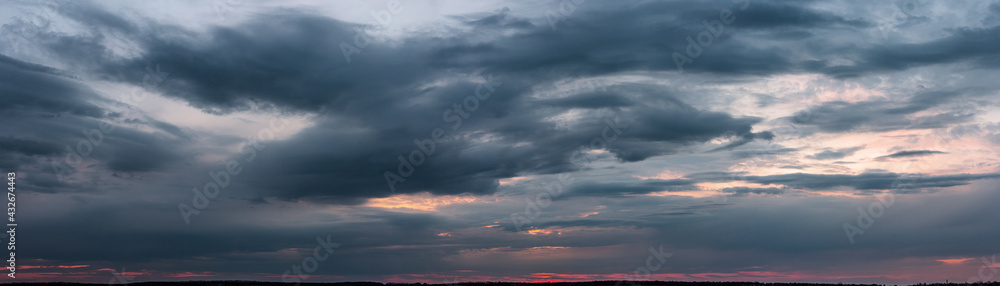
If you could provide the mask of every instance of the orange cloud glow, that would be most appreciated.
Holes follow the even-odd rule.
[[[973,259],[974,258],[956,258],[954,259],[942,259],[936,260],[947,264],[959,264],[959,263]]]
[[[384,198],[375,198],[368,201],[365,206],[378,208],[393,209],[404,209],[424,211],[437,211],[439,207],[455,204],[463,204],[479,202],[485,202],[473,196],[455,196],[451,195],[437,196],[424,192],[416,194],[404,194],[396,195]]]

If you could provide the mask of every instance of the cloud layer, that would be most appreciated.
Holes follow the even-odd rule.
[[[288,280],[290,272],[328,238],[340,246],[302,281],[402,281],[507,280],[530,281],[649,279],[901,283],[970,279],[976,275],[978,257],[996,254],[988,238],[999,234],[995,226],[1000,133],[994,72],[999,65],[1000,4],[972,2],[831,3],[727,1],[689,2],[413,3],[240,3],[222,1],[202,7],[188,3],[8,2],[0,18],[6,44],[0,48],[0,166],[16,174],[21,200],[23,276],[36,281],[106,281],[118,273],[141,280],[224,279]],[[661,247],[674,255],[647,276],[634,276],[652,250]],[[862,225],[864,215],[874,217],[862,233],[845,232],[845,224]]]

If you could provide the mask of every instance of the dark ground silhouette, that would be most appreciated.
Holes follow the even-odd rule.
[[[395,283],[361,282],[301,283],[268,282],[256,281],[177,281],[175,282],[145,282],[127,283],[132,286],[288,286],[292,285],[299,286],[516,286],[544,284],[546,286],[888,286],[897,284],[875,284],[811,283],[773,283],[751,282],[691,282],[669,281],[599,281],[577,282],[538,282],[534,283],[518,282],[468,282],[432,284],[424,283]],[[104,283],[40,282],[9,283],[13,285],[77,286],[90,285],[109,285]],[[977,286],[1000,286],[1000,282],[995,281],[991,282],[967,283],[926,283],[910,284],[914,286],[958,286],[962,285]]]

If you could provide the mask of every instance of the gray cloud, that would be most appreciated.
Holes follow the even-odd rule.
[[[751,182],[763,184],[778,184],[794,188],[824,190],[832,189],[836,187],[849,187],[860,191],[877,190],[896,190],[902,193],[912,189],[935,188],[948,187],[966,185],[975,180],[990,179],[1000,177],[1000,173],[984,174],[963,174],[931,176],[888,173],[864,173],[856,175],[829,175],[796,173],[792,174],[761,176],[747,176],[740,179]]]
[[[900,151],[887,155],[876,158],[880,160],[888,159],[909,157],[913,157],[926,156],[936,154],[945,154],[945,152],[930,150],[903,150],[905,151]]]
[[[845,148],[835,150],[829,149],[822,152],[807,156],[809,158],[820,160],[825,160],[840,159],[851,155],[860,150],[864,148],[864,146],[857,147]]]
[[[864,101],[853,103],[838,101],[825,102],[797,112],[789,120],[794,124],[805,126],[814,126],[823,132],[875,131],[882,131],[902,129],[928,129],[941,128],[951,125],[970,121],[974,117],[966,110],[950,110],[946,112],[934,115],[928,115],[912,116],[913,114],[962,98],[962,93],[954,93],[928,92],[911,97],[904,103],[897,103],[880,100]]]
[[[720,191],[726,193],[730,193],[734,196],[746,196],[751,194],[764,195],[777,195],[784,194],[788,190],[780,188],[758,188],[738,187],[733,188],[725,188]]]

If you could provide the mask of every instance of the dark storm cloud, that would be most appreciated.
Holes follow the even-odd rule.
[[[753,9],[748,10],[740,15],[739,20],[733,23],[737,28],[766,29],[774,29],[790,27],[802,29],[819,28],[847,27],[854,28],[864,28],[873,26],[872,24],[862,19],[848,19],[842,16],[798,6],[801,3],[789,2],[763,2],[759,3],[753,3]]]
[[[28,155],[54,155],[61,151],[57,145],[46,142],[42,142],[28,139],[14,138],[8,136],[0,137],[0,148],[6,151]]]
[[[859,54],[860,58],[854,65],[846,66],[829,66],[825,68],[825,73],[836,76],[855,76],[861,73],[867,73],[885,71],[899,71],[920,66],[995,58],[999,55],[1000,42],[992,40],[1000,35],[1000,26],[981,28],[958,28],[951,31],[947,37],[920,43],[902,43],[879,46],[866,50]],[[985,68],[995,69],[999,66],[993,65]]]
[[[774,133],[767,131],[763,132],[757,133],[747,133],[740,136],[740,138],[724,146],[719,147],[712,150],[710,152],[714,151],[727,150],[735,148],[746,144],[751,142],[756,139],[771,141],[774,137]]]
[[[864,74],[889,71],[898,71],[930,65],[965,62],[972,62],[983,68],[993,69],[999,67],[990,60],[998,58],[997,42],[990,40],[1000,34],[1000,26],[977,28],[962,28],[950,30],[945,37],[916,43],[902,43],[890,42],[859,49],[856,44],[830,41],[824,38],[810,37],[811,33],[838,29],[841,33],[858,35],[877,27],[866,19],[832,13],[802,6],[798,3],[765,3],[753,3],[750,10],[736,12],[736,20],[725,28],[733,34],[723,33],[703,52],[712,56],[695,58],[695,62],[683,67],[686,71],[728,74],[780,74],[810,72],[821,73],[836,77],[854,77]],[[718,9],[695,8],[677,3],[656,2],[637,5],[632,9],[611,9],[587,15],[589,21],[566,26],[559,31],[586,27],[602,31],[623,28],[615,39],[633,34],[632,30],[649,31],[649,38],[668,33],[676,36],[648,44],[641,40],[627,41],[638,51],[647,46],[664,45],[674,51],[681,51],[687,47],[685,36],[695,36],[702,21],[717,17]],[[669,70],[670,65],[657,65],[661,63],[673,64],[673,60],[651,53],[647,58],[647,68]],[[669,24],[664,25],[646,24],[659,13],[662,19],[671,19],[670,15],[683,15],[676,21],[667,20]],[[741,37],[764,32],[778,41],[772,43],[761,37]],[[609,22],[613,20],[624,25],[607,25],[603,27],[595,23]],[[790,37],[803,40],[793,45],[784,42]],[[851,64],[832,64],[848,60]],[[767,44],[769,48],[758,48],[762,43]],[[809,56],[800,57],[793,54],[805,54]],[[582,21],[575,18],[568,22]],[[714,6],[724,7],[721,2]],[[668,31],[661,27],[671,27]]]
[[[675,71],[677,66],[672,55],[675,51],[684,52],[689,43],[686,38],[695,36],[704,29],[703,20],[717,20],[723,7],[736,14],[736,21],[723,29],[737,33],[746,30],[772,29],[788,27],[826,28],[839,27],[849,23],[851,27],[866,26],[860,21],[848,21],[839,16],[790,4],[761,4],[761,10],[746,9],[745,2],[718,1],[704,6],[694,6],[679,2],[650,2],[638,4],[612,3],[594,4],[576,11],[573,16],[559,23],[556,32],[546,26],[512,28],[506,31],[519,32],[515,37],[501,37],[495,41],[467,43],[457,42],[438,57],[447,66],[473,64],[493,67],[513,72],[534,72],[537,67],[544,66],[551,73],[559,75],[595,75],[633,70]],[[704,52],[707,56],[698,57],[694,63],[684,66],[684,70],[725,74],[777,74],[800,71],[816,65],[813,61],[791,59],[779,48],[761,48],[733,38],[729,33],[721,33]],[[774,17],[785,12],[793,13]]]
[[[0,103],[0,110],[9,113],[18,111],[23,112],[37,112],[49,115],[53,115],[63,113],[78,116],[97,118],[104,117],[103,111],[91,102],[101,98],[84,86],[75,82],[53,68],[17,60],[0,54],[0,73],[6,80],[0,83],[0,92],[3,99]]]
[[[628,162],[640,161],[653,156],[673,153],[673,149],[657,148],[658,142],[665,142],[679,144],[689,144],[695,142],[703,142],[722,136],[732,136],[736,137],[735,141],[715,150],[731,149],[750,142],[755,139],[771,140],[774,134],[766,131],[757,133],[751,132],[752,125],[758,123],[762,119],[749,117],[743,118],[735,118],[728,114],[717,112],[707,112],[699,110],[678,101],[670,101],[668,106],[660,109],[654,108],[635,108],[632,114],[638,117],[630,126],[627,134],[621,143],[615,143],[609,149],[618,159]]]
[[[455,221],[440,215],[366,211],[363,220],[352,220],[333,215],[320,218],[322,224],[305,227],[235,223],[223,220],[215,221],[205,220],[190,226],[175,223],[176,208],[170,205],[155,203],[110,204],[94,201],[102,207],[74,209],[76,216],[52,221],[36,215],[30,221],[32,226],[25,226],[25,239],[33,242],[22,249],[56,264],[86,261],[105,267],[133,266],[148,263],[158,264],[154,270],[170,272],[192,271],[191,266],[196,265],[198,271],[266,273],[281,273],[289,264],[301,262],[300,256],[281,254],[291,248],[304,248],[309,254],[318,244],[315,237],[341,244],[329,261],[323,262],[323,273],[335,273],[355,275],[388,275],[399,269],[413,269],[417,271],[438,271],[447,264],[441,254],[456,254],[463,246],[433,247],[441,241],[436,234],[446,229],[473,226],[467,222]],[[94,243],[84,240],[60,241],[60,237],[78,233],[80,225],[87,225]],[[414,245],[413,250],[382,248],[395,245]],[[496,243],[499,239],[485,239],[481,245]],[[74,251],[62,251],[52,245],[74,249]],[[393,261],[382,260],[393,256],[405,258]],[[440,251],[428,252],[418,246],[424,246]],[[214,257],[209,262],[192,257]],[[88,223],[96,220],[106,222],[101,224]]]
[[[664,107],[647,106],[624,109],[613,119],[596,115],[581,120],[575,130],[564,130],[540,119],[549,115],[549,108],[535,109],[525,106],[519,110],[519,117],[495,117],[464,123],[459,132],[472,138],[450,136],[435,147],[435,152],[395,191],[405,193],[428,191],[437,194],[492,193],[497,185],[497,179],[528,173],[556,173],[574,170],[579,167],[570,161],[571,155],[580,151],[581,145],[589,145],[595,137],[600,139],[610,119],[628,126],[607,148],[618,160],[637,161],[653,156],[673,153],[684,146],[734,134],[746,134],[756,119],[733,118],[727,114],[701,111],[686,105],[677,105],[669,101]],[[418,133],[431,128],[416,125],[383,131],[343,132],[343,124],[321,123],[304,131],[291,140],[276,143],[261,155],[261,169],[250,168],[251,175],[260,172],[269,176],[247,176],[253,178],[267,178],[254,184],[283,191],[268,194],[284,198],[293,198],[313,196],[323,198],[381,197],[389,194],[383,174],[385,170],[395,171],[400,163],[396,156],[408,156],[416,147],[414,139],[425,140],[428,135]],[[489,142],[475,142],[478,135],[465,129],[497,134],[498,138]],[[435,116],[417,117],[416,121],[429,119],[426,126],[443,126],[434,122]],[[330,146],[367,146],[363,148],[330,148]],[[332,179],[338,187],[328,187]],[[531,144],[517,146],[525,141]]]
[[[125,16],[116,14],[90,2],[62,1],[54,1],[58,3],[52,3],[52,9],[56,12],[68,18],[81,23],[87,26],[99,29],[108,32],[114,32],[133,33],[138,31],[138,27],[133,23],[127,20]]]
[[[98,96],[88,88],[72,80],[53,68],[24,62],[0,55],[0,77],[6,79],[0,82],[0,116],[5,122],[0,128],[6,136],[0,139],[0,163],[8,170],[17,170],[63,153],[63,144],[70,142],[62,137],[68,134],[76,135],[83,128],[75,122],[63,118],[78,118],[91,120],[104,117],[104,111],[92,102],[100,100]],[[65,132],[68,126],[78,126],[74,133]],[[33,184],[30,179],[24,183]]]
[[[881,72],[900,71],[923,66],[954,63],[970,63],[981,68],[994,69],[998,67],[998,42],[992,41],[1000,32],[1000,26],[974,27],[965,27],[949,30],[945,36],[920,42],[887,42],[859,49],[857,44],[832,41],[821,37],[812,37],[812,33],[821,32],[836,34],[861,35],[867,31],[880,28],[867,20],[845,15],[837,15],[815,9],[800,6],[796,3],[753,3],[752,8],[737,14],[736,20],[725,28],[733,31],[733,38],[723,34],[705,51],[713,56],[699,58],[683,69],[695,72],[706,72],[728,74],[754,74],[820,73],[839,78],[846,78]],[[712,17],[707,11],[696,12],[688,11],[686,23],[699,23]],[[908,25],[920,18],[908,14]],[[800,42],[789,45],[787,39],[796,39]],[[767,45],[770,49],[756,48],[761,45]],[[833,64],[845,61],[850,62],[846,64]],[[809,56],[796,56],[792,54],[800,54]]]
[[[678,191],[695,190],[698,188],[693,185],[699,181],[684,179],[674,179],[672,180],[646,180],[637,182],[619,183],[601,183],[593,182],[585,184],[579,184],[571,188],[569,192],[565,197],[580,196],[588,196],[609,197],[631,195],[639,195],[663,191]]]
[[[30,190],[46,193],[95,190],[90,186],[75,186],[56,180],[56,175],[73,175],[80,169],[90,169],[92,160],[96,160],[98,168],[110,171],[139,172],[158,170],[182,159],[183,141],[171,136],[160,136],[158,132],[139,131],[134,125],[125,124],[119,110],[109,110],[102,106],[121,104],[100,96],[93,90],[58,69],[20,61],[0,54],[0,73],[5,80],[0,83],[0,116],[8,123],[0,127],[8,135],[0,139],[0,164],[9,170],[32,170],[35,174],[22,181]],[[155,131],[163,131],[167,134],[181,134],[178,127],[160,122],[152,126]],[[100,132],[102,124],[111,123],[112,131]],[[87,162],[76,166],[70,166],[66,161]]]
[[[367,57],[379,57],[386,66],[356,65],[344,65],[344,58],[339,47],[340,41],[354,39],[354,29],[363,27],[316,16],[279,14],[252,22],[238,28],[217,27],[210,30],[209,43],[197,43],[185,37],[191,33],[176,27],[163,27],[171,37],[155,36],[146,43],[147,49],[144,57],[103,67],[103,73],[125,82],[141,82],[144,74],[126,73],[122,71],[141,70],[151,62],[166,65],[172,80],[178,82],[167,95],[179,97],[193,106],[217,113],[226,113],[236,110],[245,110],[254,103],[271,104],[311,111],[327,108],[343,109],[345,105],[337,102],[349,102],[357,108],[378,104],[393,104],[382,101],[384,94],[441,74],[422,74],[417,67],[418,58],[395,54],[386,54],[377,46],[368,47],[363,55]],[[370,94],[379,95],[369,99],[364,98]]]
[[[816,72],[839,76],[963,61],[996,55],[995,43],[986,39],[996,34],[998,28],[972,28],[955,30],[947,37],[922,43],[888,44],[859,49],[818,39],[806,41],[803,45],[825,47],[807,57],[788,56],[792,48],[761,48],[751,44],[753,39],[733,38],[732,34],[774,31],[809,33],[803,30],[846,29],[857,31],[874,28],[865,20],[834,14],[797,3],[756,3],[743,10],[742,2],[718,1],[700,7],[679,2],[654,2],[631,5],[609,2],[582,8],[553,31],[550,27],[534,25],[505,9],[494,15],[458,23],[472,29],[467,35],[444,36],[434,42],[414,37],[402,41],[411,56],[403,56],[377,40],[354,56],[364,58],[385,57],[378,62],[395,77],[412,75],[413,65],[427,64],[440,68],[488,67],[505,72],[534,73],[544,66],[548,75],[596,75],[632,70],[677,70],[671,53],[688,48],[687,36],[696,35],[704,29],[701,21],[719,18],[719,7],[735,10],[736,18],[710,47],[711,57],[700,57],[685,70],[729,74],[774,74]],[[148,54],[138,61],[175,62],[180,73],[190,74],[188,92],[175,94],[205,108],[238,108],[247,104],[233,95],[279,102],[311,109],[308,105],[320,103],[315,91],[297,90],[302,96],[287,100],[267,93],[297,91],[291,86],[269,85],[263,91],[252,88],[287,72],[304,75],[295,80],[313,84],[339,98],[340,91],[365,87],[349,79],[368,75],[372,70],[355,66],[352,75],[329,64],[343,61],[339,42],[351,43],[362,26],[289,10],[272,13],[273,26],[250,22],[239,28],[214,27],[209,33],[218,40],[199,51],[204,57],[183,57],[189,48],[179,40],[194,42],[193,33],[176,27],[156,27],[159,36],[147,31],[137,31],[141,25],[131,24],[127,20],[91,7],[62,12],[86,24],[120,33],[130,33],[144,41]],[[94,44],[100,39],[64,38],[49,41],[50,46],[71,49],[69,55],[83,48],[92,50],[84,59],[107,53]],[[286,42],[285,53],[241,51],[267,45],[262,39],[271,37]],[[829,54],[855,53],[860,60],[851,65],[832,66]],[[250,36],[249,30],[276,31],[287,30],[292,33],[271,33],[270,37]],[[301,32],[311,32],[313,41],[305,44]],[[222,68],[232,75],[216,79]],[[301,69],[289,70],[288,64],[301,64]],[[188,66],[198,66],[206,70],[196,72]],[[243,71],[233,71],[231,67],[241,67]],[[72,62],[79,58],[65,57]],[[228,67],[223,63],[238,63]]]
[[[160,35],[136,32],[148,51],[142,58],[131,60],[102,59],[103,73],[112,77],[133,82],[141,80],[141,75],[124,74],[120,71],[140,69],[150,62],[170,63],[175,74],[185,82],[182,89],[170,94],[185,99],[197,107],[218,112],[247,108],[252,103],[270,103],[311,110],[327,106],[341,106],[349,101],[356,106],[363,94],[386,93],[444,75],[434,70],[446,68],[462,70],[487,68],[500,72],[532,73],[542,81],[547,77],[569,75],[597,75],[629,70],[676,70],[669,51],[683,50],[688,44],[683,35],[697,34],[702,28],[696,19],[672,19],[671,15],[712,15],[711,10],[674,3],[644,3],[632,8],[609,4],[601,11],[582,10],[557,31],[532,25],[504,10],[496,15],[463,23],[473,29],[467,34],[432,40],[415,37],[404,39],[402,46],[389,46],[375,40],[351,58],[378,64],[345,65],[340,43],[356,44],[355,39],[366,39],[356,31],[365,27],[332,19],[289,11],[279,12],[253,20],[236,27],[215,27],[210,30],[211,40],[207,45],[196,44],[192,32],[176,27],[158,27]],[[799,72],[815,63],[808,61],[793,62],[779,51],[753,48],[720,37],[712,47],[714,56],[700,58],[690,69],[707,72],[730,73],[780,73]],[[815,28],[844,26],[862,28],[868,26],[864,22],[789,4],[762,3],[747,11],[729,28],[773,29],[779,27]],[[126,32],[135,30],[124,19],[91,11],[87,23]],[[970,46],[974,36],[942,40],[958,47]],[[53,46],[70,41],[89,42],[88,47],[100,39],[62,39],[51,41]],[[486,34],[515,34],[484,41],[472,41]],[[657,17],[673,22],[667,25],[650,23],[645,20]],[[915,50],[892,47],[885,50]],[[948,53],[959,57],[969,53]],[[985,52],[997,49],[980,48]],[[603,25],[612,21],[617,25]]]
[[[584,94],[566,98],[543,100],[539,103],[560,107],[569,108],[575,107],[580,108],[598,109],[599,108],[615,108],[631,106],[635,104],[633,101],[625,97],[612,94],[600,93],[595,93],[591,94]]]
[[[108,156],[107,168],[112,171],[139,172],[162,170],[167,166],[186,158],[181,150],[186,141],[173,138],[166,138],[139,131],[125,129],[117,132],[114,137],[108,137],[109,143],[113,145],[112,151]]]
[[[0,168],[7,170],[16,170],[19,166],[36,161],[31,158],[33,156],[53,156],[59,154],[62,150],[59,146],[50,142],[44,142],[28,139],[11,137],[11,136],[0,137]]]
[[[169,75],[169,83],[160,87],[160,91],[205,111],[220,114],[257,108],[288,107],[323,116],[312,126],[285,141],[273,142],[258,158],[262,163],[249,167],[246,186],[269,196],[290,199],[309,197],[330,202],[357,203],[359,198],[389,196],[394,189],[404,193],[429,191],[435,194],[492,193],[499,179],[533,173],[546,174],[572,171],[579,167],[570,163],[570,156],[597,138],[610,136],[605,130],[609,119],[617,123],[614,141],[598,148],[606,149],[622,162],[635,162],[677,152],[688,146],[730,136],[733,141],[719,150],[734,148],[755,140],[771,140],[773,133],[750,131],[761,119],[698,109],[656,89],[628,87],[584,91],[561,98],[536,100],[526,97],[533,87],[549,85],[569,73],[597,75],[643,67],[638,58],[625,63],[579,60],[572,54],[597,56],[618,47],[600,43],[601,37],[617,37],[620,31],[602,30],[597,35],[574,28],[559,32],[564,39],[553,40],[547,28],[531,26],[503,11],[483,19],[464,23],[472,29],[468,34],[435,39],[411,37],[391,46],[374,39],[347,63],[341,49],[342,42],[358,45],[364,36],[357,31],[366,27],[315,15],[283,11],[255,17],[234,27],[212,27],[205,38],[176,26],[156,26],[157,34],[131,28],[145,25],[126,25],[126,20],[88,10],[72,15],[94,15],[89,23],[121,33],[133,32],[145,50],[140,58],[122,59],[98,52],[100,64],[89,68],[106,78],[129,83],[142,82],[148,75],[134,72],[155,64]],[[127,145],[117,150],[120,155],[109,165],[113,170],[148,171],[180,158],[161,146],[145,149],[139,145]],[[413,141],[427,139],[436,127],[447,131],[446,141],[435,143],[435,151],[398,187],[389,188],[385,172],[398,172],[399,156],[406,158],[419,147]],[[476,95],[478,81],[495,81],[495,92],[473,108],[461,108],[470,115],[459,122],[452,121],[469,96]],[[571,122],[573,129],[566,130],[547,118],[576,109],[590,110]],[[474,35],[513,32],[522,36],[472,43]],[[553,54],[551,48],[574,43],[575,52]],[[52,45],[72,41],[99,43],[100,38],[53,40]],[[188,138],[176,129],[165,128],[176,137]],[[453,79],[453,83],[434,83],[443,78]]]

